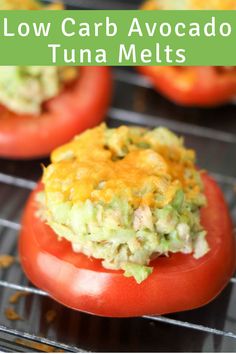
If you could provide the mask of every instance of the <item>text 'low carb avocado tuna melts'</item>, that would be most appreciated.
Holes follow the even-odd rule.
[[[49,293],[54,299],[74,309],[105,316],[123,317],[174,312],[198,307],[208,302],[218,294],[226,284],[235,269],[235,244],[232,233],[232,226],[227,207],[221,192],[214,181],[195,167],[195,152],[184,147],[183,140],[165,128],[159,128],[148,130],[138,127],[130,127],[122,126],[116,129],[109,129],[103,124],[76,137],[69,143],[55,150],[51,156],[51,164],[44,168],[42,181],[32,195],[26,208],[22,223],[23,227],[20,239],[20,255],[23,268],[32,282]]]

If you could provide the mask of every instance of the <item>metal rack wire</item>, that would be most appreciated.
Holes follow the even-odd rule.
[[[177,132],[185,135],[187,140],[199,151],[205,151],[205,155],[212,153],[205,150],[204,144],[225,150],[230,161],[225,161],[231,165],[226,165],[220,161],[225,157],[218,157],[218,164],[211,164],[212,168],[212,173],[224,190],[227,198],[230,204],[232,213],[236,222],[236,204],[235,206],[233,191],[236,184],[235,169],[232,165],[235,161],[229,153],[233,149],[235,152],[236,142],[236,133],[224,131],[210,127],[205,127],[202,125],[173,120],[163,115],[159,110],[157,115],[144,110],[136,111],[133,107],[124,103],[120,96],[120,85],[125,88],[127,94],[133,97],[137,94],[151,95],[152,90],[148,81],[133,71],[120,68],[113,70],[115,83],[114,96],[115,96],[113,104],[108,113],[108,123],[112,125],[118,125],[122,123],[129,124],[137,124],[151,127],[159,125],[164,125],[172,129]],[[16,203],[17,212],[6,214],[5,209],[0,207],[0,229],[2,233],[0,237],[1,241],[6,236],[6,232],[11,232],[11,236],[7,237],[14,237],[10,247],[15,254],[16,236],[20,229],[19,216],[24,204],[25,200],[29,193],[36,185],[35,179],[22,177],[20,167],[12,168],[12,162],[0,161],[0,184],[2,193],[9,189],[13,204]],[[144,316],[136,321],[148,321],[151,323],[160,323],[164,326],[167,325],[167,332],[172,328],[181,328],[223,338],[229,338],[234,341],[232,345],[236,347],[236,327],[234,323],[236,319],[234,314],[231,327],[226,329],[209,326],[204,323],[198,323],[192,320],[191,314],[183,315],[179,317],[165,316]],[[21,338],[53,347],[64,351],[79,352],[88,350],[81,345],[70,344],[71,338],[67,340],[63,335],[64,341],[54,340],[51,336],[41,335],[39,330],[35,331],[26,323],[22,328],[17,328],[17,324],[13,326],[2,324],[0,320],[0,334],[10,336],[8,339],[4,338],[5,344],[4,348],[10,348],[9,343],[15,343],[15,338]],[[43,291],[29,285],[19,269],[17,275],[8,276],[3,271],[0,281],[0,296],[6,299],[5,292],[12,290],[16,291],[19,290],[41,298],[47,298],[47,294]],[[111,8],[111,2],[100,0],[87,0],[85,1],[67,0],[65,4],[75,7],[82,7]],[[112,8],[131,8],[135,7],[135,3],[117,3],[112,4]],[[230,284],[230,294],[235,292],[236,278],[232,277]],[[209,154],[207,162],[203,157],[203,167],[207,166],[210,156]],[[17,200],[13,199],[19,194],[23,194]],[[224,310],[222,314],[226,316],[227,310]],[[32,314],[26,315],[31,319]],[[20,352],[20,347],[16,345],[16,347]],[[3,252],[0,245],[0,253]],[[228,309],[228,303],[224,306]],[[5,196],[1,199],[5,200]]]
[[[123,10],[133,9],[137,8],[137,4],[141,2],[139,1],[133,0],[126,2],[128,1],[120,0],[115,1],[103,0],[65,0],[63,1],[62,1],[65,5],[73,9],[73,8],[78,9],[99,9],[97,10],[105,9],[109,9],[113,10],[118,9],[125,9]],[[49,3],[56,2],[54,3],[59,2],[56,0],[52,0],[54,1],[48,0],[42,0],[42,2]]]

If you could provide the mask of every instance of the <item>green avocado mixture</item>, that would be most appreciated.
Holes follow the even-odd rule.
[[[104,267],[110,269],[122,269],[127,277],[134,277],[138,284],[145,280],[152,272],[151,260],[161,255],[168,256],[172,253],[180,252],[186,254],[193,254],[193,258],[199,258],[205,255],[209,249],[205,236],[206,232],[200,224],[200,208],[206,203],[202,188],[200,173],[196,169],[194,164],[195,160],[193,151],[185,149],[182,140],[165,128],[158,128],[151,131],[140,128],[121,127],[116,129],[108,129],[104,124],[78,136],[70,143],[55,150],[52,155],[52,162],[44,171],[43,179],[44,187],[44,192],[38,194],[39,208],[38,215],[54,230],[57,235],[70,241],[75,252],[81,252],[90,257],[101,259]]]
[[[10,110],[18,114],[28,114],[37,115],[41,113],[43,109],[42,106],[44,102],[56,96],[60,93],[62,86],[67,79],[67,76],[72,77],[71,76],[71,71],[68,76],[67,74],[66,69],[57,67],[25,66],[2,66],[0,69],[0,104],[6,107]],[[39,10],[45,7],[35,0],[0,0],[0,10]],[[77,75],[74,71],[73,79]]]
[[[59,94],[61,85],[59,77],[59,72],[57,67],[53,67],[25,66],[26,67],[20,66],[15,67],[13,66],[2,66],[0,69],[0,103],[2,104],[12,111],[21,114],[40,114],[42,109],[42,103],[47,100]]]

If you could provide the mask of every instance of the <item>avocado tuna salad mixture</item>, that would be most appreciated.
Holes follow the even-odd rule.
[[[58,95],[61,91],[63,85],[75,79],[78,73],[76,68],[49,67],[33,66],[2,66],[0,69],[0,103],[12,111],[19,114],[31,114],[36,115],[41,113],[43,109],[43,103],[48,100]],[[54,9],[62,8],[62,6],[58,4],[54,4],[46,7],[34,0],[0,0],[0,10],[29,10]]]
[[[110,129],[104,123],[98,127],[88,131],[76,137],[69,143],[55,150],[51,156],[51,164],[44,170],[43,177],[44,191],[37,194],[39,205],[37,215],[45,221],[60,238],[64,238],[71,242],[73,250],[101,260],[104,268],[124,271],[124,275],[128,277],[132,276],[139,283],[145,280],[152,272],[151,260],[159,256],[168,256],[172,253],[180,252],[186,254],[190,254],[197,259],[205,255],[209,249],[206,239],[206,233],[200,222],[200,208],[206,204],[200,173],[196,168],[194,151],[185,148],[182,139],[165,128],[160,127],[151,131],[138,127],[122,126],[116,129]]]

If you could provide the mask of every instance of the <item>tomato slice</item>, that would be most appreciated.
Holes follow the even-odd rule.
[[[100,261],[72,251],[70,243],[64,240],[59,241],[51,228],[34,215],[37,207],[35,200],[35,193],[44,187],[40,184],[29,200],[22,221],[22,229],[19,242],[19,250],[22,267],[30,280],[37,286],[48,292],[51,297],[62,304],[74,309],[97,315],[112,317],[123,317],[138,316],[146,314],[161,314],[193,309],[208,303],[224,288],[235,269],[235,242],[232,231],[232,225],[228,210],[221,191],[215,182],[208,175],[203,175],[206,196],[208,201],[208,206],[202,210],[201,215],[202,222],[208,233],[207,238],[211,251],[199,260],[194,259],[192,255],[173,254],[169,257],[161,257],[151,262],[154,269],[153,273],[140,285],[136,283],[134,279],[124,277],[121,271],[112,271],[103,268]]]
[[[231,101],[236,95],[236,67],[201,67],[203,66],[195,67],[159,67],[152,66],[148,67],[140,67],[139,71],[150,79],[157,91],[158,91],[172,101],[178,104],[188,106],[201,106],[205,107],[210,106],[216,106]]]
[[[172,101],[180,105],[187,106],[191,106],[208,107],[220,105],[231,101],[236,95],[236,67],[211,67],[207,66],[185,67],[171,67],[167,66],[163,67],[157,66],[146,66],[137,68],[141,73],[149,78],[156,90]],[[143,3],[141,7],[142,10],[157,10],[162,8],[163,4],[158,4],[158,1],[154,0],[148,0]],[[229,0],[227,4],[223,4],[223,2],[213,3],[212,6],[220,7],[227,9],[232,9],[236,6]],[[193,6],[197,8],[204,8],[206,1],[196,1]],[[187,7],[186,3],[183,3],[181,7]],[[166,4],[167,7],[171,9],[171,4]],[[172,9],[175,9],[176,4],[172,4]],[[211,4],[206,4],[208,8]]]
[[[52,150],[70,140],[74,135],[79,133],[98,124],[103,120],[111,98],[111,76],[110,69],[106,67],[81,67],[78,78],[71,86],[66,87],[62,93],[45,104],[45,109],[43,114],[39,116],[23,115],[18,115],[9,111],[4,107],[0,105],[0,156],[10,158],[25,158],[40,157],[48,155]]]

